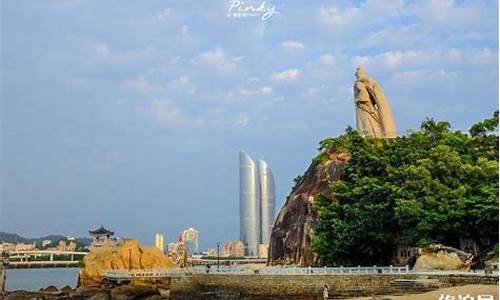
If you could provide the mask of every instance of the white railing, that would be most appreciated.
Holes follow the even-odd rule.
[[[274,267],[269,267],[259,270],[259,274],[268,275],[280,275],[284,274],[307,275],[316,275],[323,274],[328,275],[341,274],[345,275],[346,274],[404,274],[409,273],[409,266],[396,266],[380,267],[376,266],[370,267],[345,267],[341,266],[339,267],[309,267],[305,268],[295,267],[290,268]]]
[[[166,269],[148,269],[126,270],[115,270],[109,271],[105,273],[104,277],[114,280],[135,279],[147,278],[152,279],[156,278],[177,277],[188,275],[184,269],[174,268],[170,268]]]
[[[217,274],[238,275],[248,275],[255,274],[256,270],[242,266],[238,265],[226,266],[224,265],[216,266],[213,265],[209,267],[204,267],[200,266],[192,268],[192,273],[195,274]]]
[[[88,254],[90,252],[73,251],[69,251],[49,250],[21,250],[19,251],[14,250],[10,251],[6,251],[9,255],[10,256],[22,255],[39,256],[49,256],[50,254],[57,255],[79,255],[84,256]]]
[[[259,269],[252,269],[237,265],[235,266],[220,266],[181,268],[153,269],[147,270],[114,270],[106,272],[104,277],[111,280],[121,280],[147,278],[151,279],[155,278],[178,277],[187,276],[196,274],[221,275],[322,275],[371,274],[406,274],[410,271],[408,266],[396,266],[380,267],[376,266],[370,267],[305,267],[267,267]]]

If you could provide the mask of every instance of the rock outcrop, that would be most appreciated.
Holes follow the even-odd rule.
[[[176,265],[158,249],[154,247],[146,247],[141,245],[135,240],[126,240],[115,247],[108,247],[94,248],[84,257],[84,268],[80,270],[79,279],[79,285],[84,287],[101,285],[104,272],[116,269],[138,269],[167,268],[176,267]]]
[[[419,250],[416,258],[416,262],[413,269],[417,271],[449,270],[464,271],[469,271],[470,267],[471,267],[474,256],[471,254],[458,249],[440,244],[432,244]]]
[[[154,285],[148,286],[125,285],[113,286],[109,285],[98,288],[86,288],[68,289],[53,291],[49,291],[46,289],[42,289],[37,292],[17,290],[18,291],[8,292],[4,295],[0,295],[0,299],[11,300],[31,299],[44,300],[75,300],[79,299],[98,300],[127,300],[140,299],[144,300],[163,299],[169,299],[168,297],[164,298]]]
[[[339,179],[342,168],[349,160],[350,156],[346,153],[331,154],[327,161],[323,163],[319,163],[313,162],[292,190],[276,219],[271,235],[269,249],[268,264],[272,265],[283,264],[294,264],[302,266],[309,266],[319,264],[318,256],[312,252],[311,245],[317,223],[317,218],[313,208],[315,198],[320,194],[328,195],[330,193],[329,182]]]
[[[495,255],[484,261],[484,269],[488,271],[497,271],[498,273],[499,267],[499,259],[498,255]]]

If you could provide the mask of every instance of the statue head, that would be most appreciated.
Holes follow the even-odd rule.
[[[366,79],[367,77],[365,72],[363,68],[364,67],[359,66],[358,67],[355,74],[357,80]]]

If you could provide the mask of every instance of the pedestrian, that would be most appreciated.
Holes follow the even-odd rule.
[[[323,299],[326,300],[329,298],[329,293],[328,286],[325,284],[323,288]]]

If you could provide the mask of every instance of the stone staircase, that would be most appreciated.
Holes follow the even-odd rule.
[[[422,293],[434,290],[439,288],[443,286],[443,285],[439,280],[435,279],[428,279],[425,275],[420,278],[414,279],[396,279],[391,281],[391,285],[397,293],[402,293],[406,294],[411,293]]]

